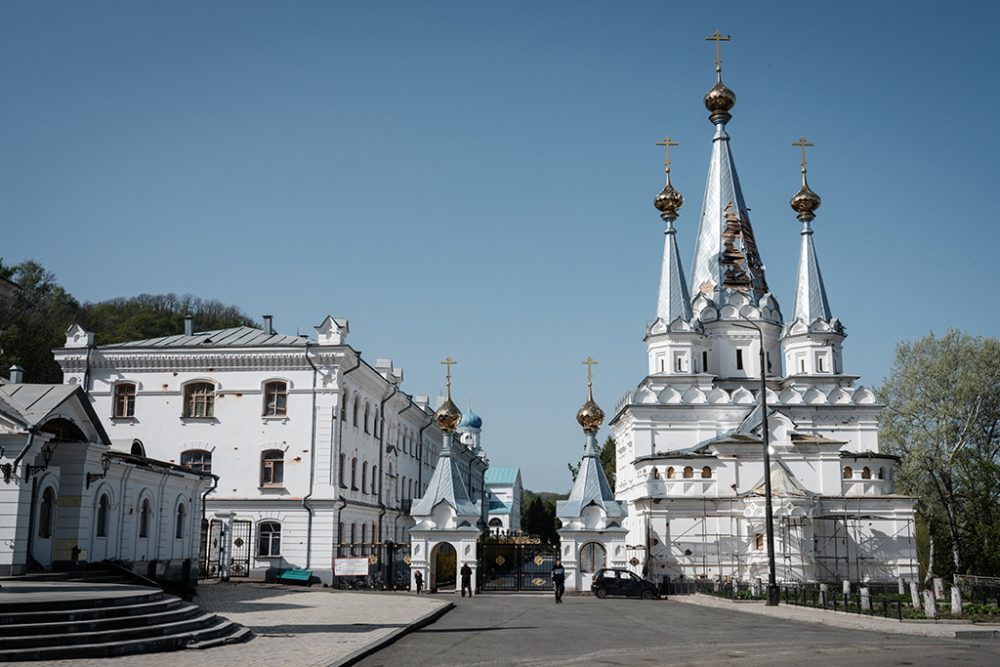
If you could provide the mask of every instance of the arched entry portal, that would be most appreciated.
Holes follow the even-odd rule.
[[[454,590],[456,586],[457,572],[457,554],[455,549],[450,543],[442,542],[435,546],[431,554],[431,590]]]
[[[606,550],[602,544],[595,542],[590,542],[583,545],[580,551],[579,560],[579,565],[581,573],[595,573],[606,565]]]

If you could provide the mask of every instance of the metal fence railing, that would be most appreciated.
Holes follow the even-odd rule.
[[[902,599],[898,592],[898,588],[887,585],[878,587],[878,592],[870,586],[868,595],[864,596],[860,591],[846,594],[839,590],[821,591],[818,585],[785,585],[780,585],[780,601],[785,604],[890,618],[901,620],[904,616],[904,611],[909,603]]]

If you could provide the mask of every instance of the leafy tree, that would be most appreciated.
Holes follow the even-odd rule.
[[[25,381],[39,383],[62,383],[62,373],[59,366],[54,360],[51,350],[64,344],[66,328],[79,317],[81,306],[56,280],[55,276],[35,261],[28,260],[15,265],[6,265],[0,259],[0,275],[17,283],[21,287],[12,297],[0,300],[0,367],[4,371],[16,363],[25,369]]]
[[[546,492],[536,493],[525,489],[522,493],[521,506],[521,524],[523,532],[539,537],[545,542],[554,543],[558,541],[557,527],[557,520],[555,514],[556,501],[567,496]]]
[[[615,489],[616,473],[616,444],[613,436],[608,436],[600,450],[599,458],[611,488]],[[579,464],[568,463],[567,466],[571,474],[572,480],[575,481],[579,472]]]
[[[95,334],[95,343],[99,345],[178,334],[183,331],[184,315],[193,314],[196,330],[211,330],[243,325],[256,326],[255,322],[239,309],[216,300],[206,300],[190,295],[143,295],[81,305],[68,291],[58,284],[54,275],[37,262],[30,260],[8,266],[0,259],[0,275],[19,284],[21,289],[8,299],[0,299],[0,368],[5,370],[15,363],[25,368],[25,381],[37,383],[62,383],[61,367],[53,360],[52,349],[64,346],[66,329],[76,321]]]
[[[894,367],[879,395],[888,408],[883,412],[881,438],[888,451],[903,457],[896,479],[896,491],[916,495],[918,516],[928,532],[927,576],[949,576],[955,573],[1000,574],[1000,340],[976,337],[952,330],[939,339],[931,334],[917,341],[899,343]]]

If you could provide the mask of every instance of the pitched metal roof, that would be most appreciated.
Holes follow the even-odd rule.
[[[110,440],[89,399],[78,385],[20,384],[8,383],[0,386],[0,411],[9,418],[27,428],[34,428],[42,425],[62,405],[69,400],[78,400],[102,443],[110,446]]]
[[[520,477],[520,471],[518,467],[499,467],[495,468],[491,467],[485,472],[485,485],[493,484],[498,485],[512,485],[516,484]]]
[[[792,321],[799,319],[808,325],[818,318],[828,322],[832,319],[826,292],[812,238],[813,232],[808,223],[804,223],[802,234],[801,249],[796,282],[794,307],[792,317]]]
[[[557,517],[580,517],[585,508],[592,504],[603,508],[609,520],[628,516],[623,501],[616,500],[599,459],[599,451],[592,432],[588,437],[588,444],[580,464],[574,484],[567,500],[557,502]]]
[[[170,349],[182,348],[189,349],[252,347],[305,347],[309,338],[275,333],[270,334],[263,330],[244,326],[212,331],[198,332],[191,335],[184,334],[98,346],[102,349],[113,349],[122,348],[137,349],[141,348]]]
[[[461,471],[452,456],[443,453],[439,458],[425,494],[413,504],[410,515],[416,518],[431,516],[436,506],[441,502],[445,502],[455,510],[457,520],[463,518],[478,518],[480,513],[479,508],[470,498],[468,490],[463,479]]]

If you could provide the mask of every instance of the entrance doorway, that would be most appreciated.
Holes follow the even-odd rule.
[[[31,556],[38,564],[47,569],[52,565],[53,538],[56,521],[58,495],[56,487],[49,479],[42,483],[42,489],[35,499],[33,529],[35,533],[31,542]]]
[[[431,590],[454,590],[456,586],[457,572],[457,552],[450,543],[440,543],[434,547],[432,554]]]

